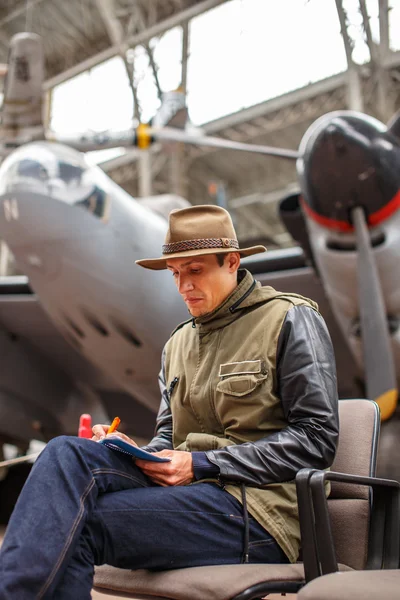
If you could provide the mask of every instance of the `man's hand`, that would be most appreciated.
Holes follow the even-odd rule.
[[[93,426],[92,430],[93,434],[92,440],[97,442],[104,438],[108,436],[108,430],[110,426],[98,424]],[[113,433],[109,434],[111,438],[112,437],[118,437],[126,442],[131,444],[137,446],[136,442],[135,442],[130,438],[124,434],[115,430]]]
[[[193,469],[192,456],[190,452],[169,450],[163,450],[153,454],[162,457],[170,457],[171,461],[162,463],[149,461],[138,459],[134,463],[154,482],[162,486],[176,486],[190,484],[194,479],[194,473]]]

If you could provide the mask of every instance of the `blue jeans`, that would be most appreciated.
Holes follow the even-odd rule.
[[[239,502],[215,483],[200,483],[188,486],[162,487],[154,485],[128,457],[87,439],[62,436],[51,440],[36,462],[18,500],[7,529],[0,555],[0,600],[37,600],[41,599],[72,600],[90,600],[93,581],[94,564],[108,564],[124,568],[170,569],[203,565],[240,563],[242,558],[244,525],[242,508]],[[250,562],[289,562],[275,541],[255,520],[250,517]]]

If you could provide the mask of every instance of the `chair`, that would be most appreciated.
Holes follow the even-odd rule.
[[[385,570],[355,571],[343,573],[336,573],[325,575],[314,580],[301,589],[298,595],[298,600],[346,600],[351,598],[351,600],[375,600],[380,597],[386,600],[398,600],[400,595],[400,569],[395,570]]]
[[[321,527],[315,527],[313,514],[311,484],[313,477],[320,472],[304,468],[296,479],[298,494],[303,554],[303,563],[275,565],[265,564],[248,564],[198,567],[159,572],[140,570],[134,571],[119,569],[105,565],[96,568],[95,579],[95,590],[103,593],[106,600],[108,594],[121,593],[120,597],[151,600],[248,600],[257,599],[271,593],[295,593],[309,581],[322,574],[318,552]],[[336,549],[339,570],[363,569],[367,565],[370,515],[373,506],[368,489],[361,485],[351,486],[347,483],[332,482],[332,491],[328,501],[332,535]],[[377,448],[380,424],[378,407],[374,402],[356,399],[339,401],[340,435],[338,448],[332,470],[364,477],[375,475]]]

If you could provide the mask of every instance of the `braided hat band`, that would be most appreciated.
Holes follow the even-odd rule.
[[[156,270],[168,269],[167,262],[177,258],[184,259],[197,256],[235,252],[239,253],[241,258],[266,251],[265,247],[260,245],[244,248],[240,247],[231,217],[228,211],[221,207],[213,205],[196,205],[174,210],[169,214],[168,227],[162,248],[162,257],[136,260],[136,264],[145,268]]]
[[[213,248],[230,248],[239,249],[239,244],[236,239],[222,238],[203,238],[201,239],[187,240],[180,242],[169,243],[162,246],[162,250],[163,254],[168,254],[190,250],[195,250]]]

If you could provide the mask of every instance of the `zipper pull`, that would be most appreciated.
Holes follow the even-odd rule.
[[[170,399],[175,387],[179,380],[178,376],[177,378],[176,376],[171,382],[168,391],[168,395]]]
[[[193,318],[192,321],[192,328],[196,328],[195,318]]]

